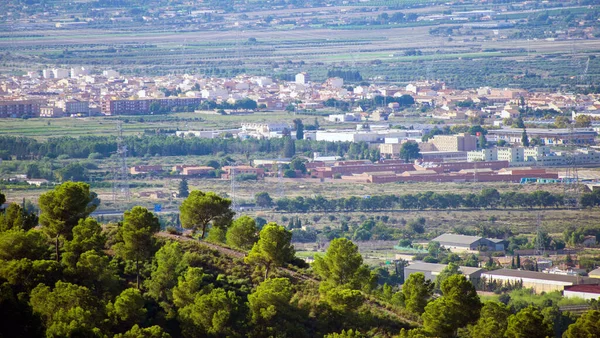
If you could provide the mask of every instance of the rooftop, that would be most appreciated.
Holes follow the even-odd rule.
[[[588,275],[592,276],[592,275],[596,276],[600,276],[600,268],[596,268],[598,269],[593,270],[588,273]]]
[[[487,272],[485,274],[493,278],[495,276],[502,276],[511,277],[532,279],[562,282],[577,284],[584,282],[586,278],[574,276],[561,275],[555,274],[551,274],[540,272],[521,270],[505,269],[496,270]]]
[[[600,285],[589,284],[587,285],[578,285],[566,286],[563,291],[578,292],[582,292],[600,294]]]
[[[432,240],[432,241],[436,241],[443,245],[445,243],[460,244],[469,245],[481,239],[482,239],[482,237],[474,236],[460,235],[456,234],[450,234],[446,233],[439,236],[433,239]]]
[[[435,274],[439,273],[449,265],[445,264],[429,263],[419,261],[415,261],[406,266],[409,268],[415,270],[429,271]],[[465,275],[469,275],[479,271],[482,271],[483,269],[477,267],[473,267],[459,266],[459,270]]]
[[[569,135],[571,132],[571,130],[565,128],[561,129],[553,129],[531,128],[526,128],[526,132],[529,134],[537,134],[560,135]],[[521,135],[524,129],[520,128],[503,128],[495,130],[493,129],[489,130],[489,134],[498,134],[496,133],[504,134],[509,133]],[[594,130],[590,128],[575,128],[572,133],[576,133],[580,134],[582,133],[591,134],[597,134]]]

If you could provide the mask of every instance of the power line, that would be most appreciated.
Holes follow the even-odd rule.
[[[123,134],[122,121],[117,121],[117,149],[116,153],[119,157],[118,160],[118,164],[114,171],[113,190],[113,203],[116,207],[119,202],[123,202],[128,203],[130,200],[129,177],[127,162],[127,148],[124,143]]]

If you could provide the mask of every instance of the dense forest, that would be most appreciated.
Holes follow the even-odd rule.
[[[0,215],[0,337],[352,337],[594,337],[600,330],[600,313],[596,302],[591,303],[592,309],[578,317],[558,310],[555,297],[546,297],[543,305],[511,301],[509,297],[500,298],[505,302],[482,302],[473,286],[452,263],[432,282],[419,273],[411,274],[399,290],[403,277],[385,269],[371,270],[365,265],[356,245],[346,238],[333,239],[324,255],[317,255],[311,266],[295,257],[290,231],[275,223],[268,223],[259,228],[255,220],[247,216],[236,218],[229,200],[210,192],[192,191],[182,204],[180,211],[181,225],[192,232],[184,237],[174,231],[162,232],[157,217],[145,208],[135,207],[124,213],[123,221],[117,224],[102,224],[89,216],[100,202],[86,183],[67,182],[40,196],[39,205],[41,212],[39,219],[19,204],[10,204]]]

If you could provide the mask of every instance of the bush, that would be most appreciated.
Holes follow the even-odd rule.
[[[284,177],[289,178],[294,178],[296,177],[296,173],[295,171],[291,169],[288,169],[284,171]]]
[[[181,232],[178,231],[176,227],[172,226],[168,226],[167,228],[166,226],[166,232],[172,235],[181,235]]]
[[[93,152],[95,153],[91,153],[88,155],[88,159],[92,160],[96,160],[104,158],[102,154],[98,152]]]

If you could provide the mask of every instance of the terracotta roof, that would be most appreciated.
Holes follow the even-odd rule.
[[[581,284],[583,285],[579,285],[565,286],[564,291],[578,292],[582,292],[600,294],[600,285],[589,285]]]

